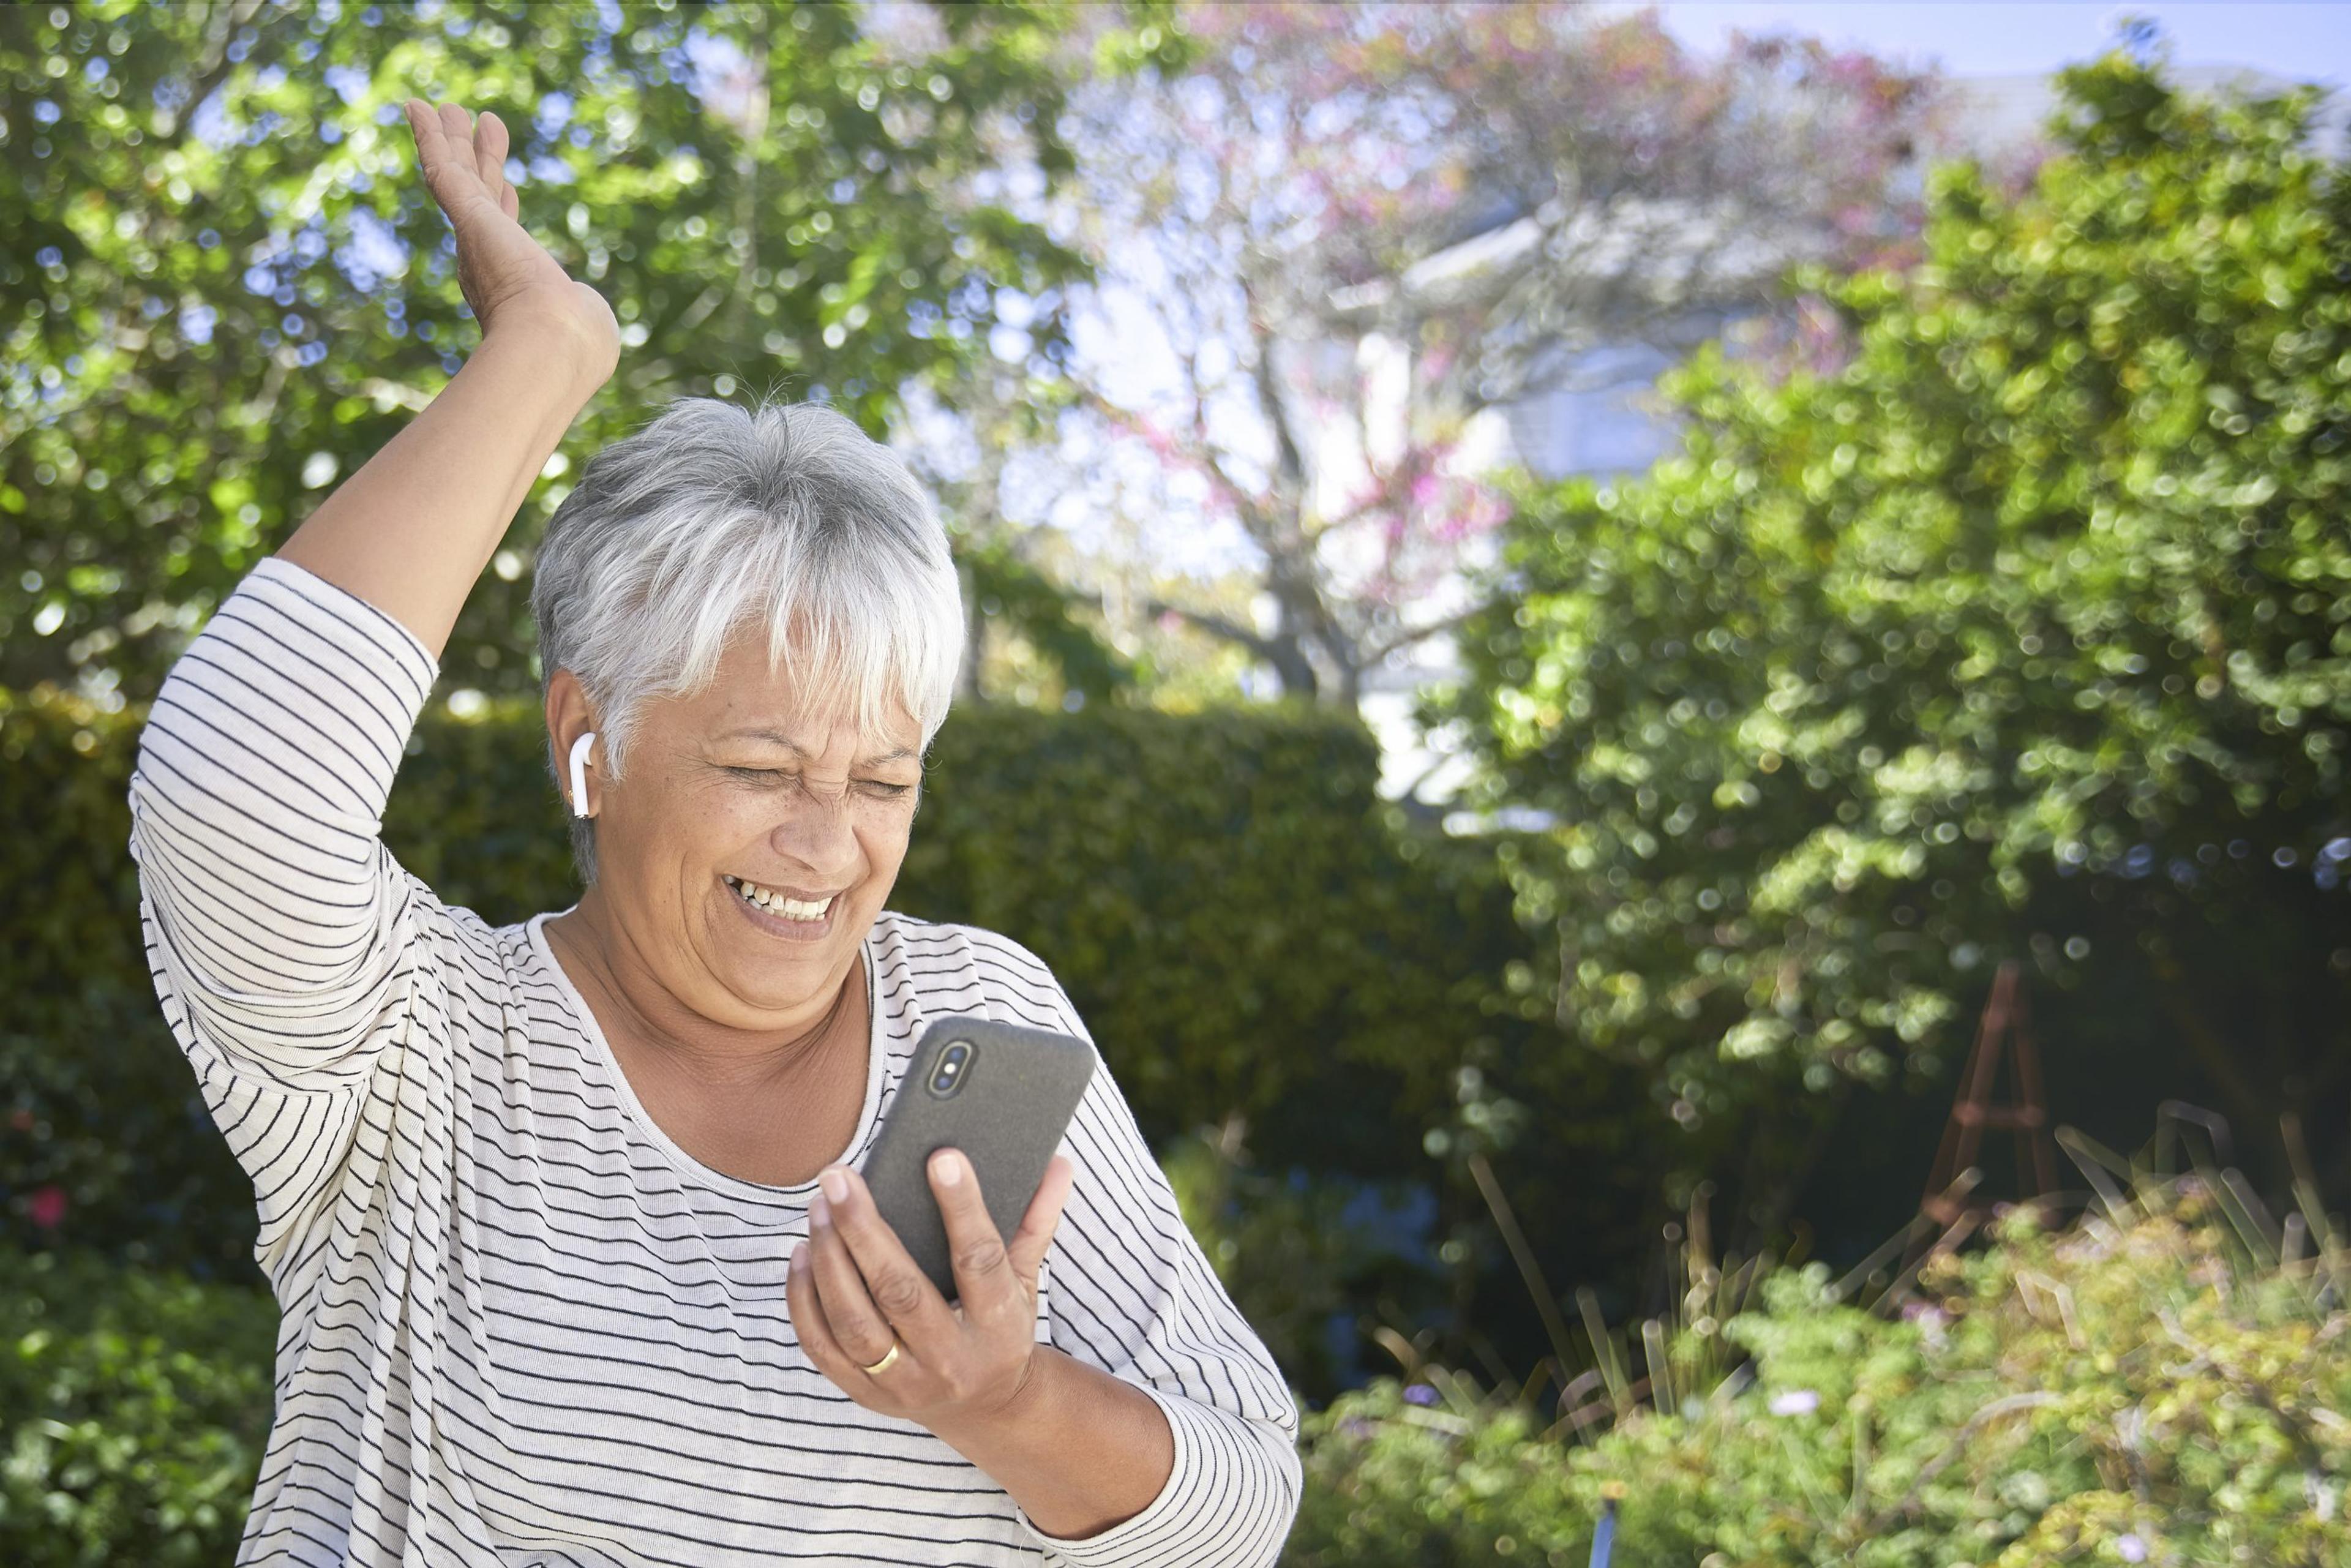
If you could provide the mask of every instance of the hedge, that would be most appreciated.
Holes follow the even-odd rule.
[[[938,738],[894,907],[1001,930],[1041,954],[1068,987],[1155,1139],[1237,1114],[1282,1119],[1284,1161],[1429,1176],[1416,1120],[1450,1105],[1453,1068],[1478,1041],[1482,990],[1518,950],[1505,888],[1475,850],[1408,829],[1375,797],[1376,747],[1356,723],[1310,709],[1248,709],[1184,716],[1100,706],[1072,716],[985,706],[957,715]],[[47,693],[0,695],[0,820],[39,826],[0,843],[0,977],[15,1004],[0,1030],[0,1194],[19,1245],[63,1238],[205,1272],[247,1273],[251,1194],[220,1147],[155,1009],[137,925],[125,794],[139,719]],[[461,721],[436,706],[420,727],[390,801],[385,836],[403,863],[444,897],[501,923],[570,904],[577,893],[537,715],[514,706]]]

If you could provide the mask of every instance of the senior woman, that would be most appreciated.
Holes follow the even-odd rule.
[[[828,410],[689,402],[593,459],[548,528],[534,588],[552,746],[587,887],[574,908],[498,929],[435,898],[380,842],[381,810],[457,612],[538,474],[619,353],[613,316],[517,225],[496,117],[410,104],[424,177],[455,229],[459,271],[484,341],[435,400],[238,587],[174,668],[152,707],[131,793],[146,936],[161,1002],[223,1133],[256,1184],[261,1260],[281,1304],[276,1416],[239,1561],[358,1564],[1268,1563],[1296,1501],[1295,1413],[1279,1375],[1197,1251],[1110,1074],[1098,1071],[1047,1178],[1013,1237],[998,1236],[961,1156],[942,1150],[929,1174],[953,1239],[959,1301],[951,1306],[908,1260],[857,1175],[928,1019],[969,1014],[1083,1034],[1070,1001],[1041,962],[1002,936],[886,912],[916,809],[923,752],[949,705],[963,617],[944,536],[904,465]]]

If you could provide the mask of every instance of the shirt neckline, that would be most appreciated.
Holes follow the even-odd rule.
[[[712,1189],[738,1197],[804,1207],[818,1189],[815,1178],[788,1186],[759,1183],[731,1176],[707,1166],[677,1145],[643,1108],[593,1013],[546,940],[542,928],[546,921],[577,909],[577,903],[564,910],[541,912],[525,923],[530,947],[551,977],[562,1005],[571,1013],[588,1042],[588,1053],[611,1082],[625,1112],[640,1133],[682,1174]],[[868,1070],[866,1089],[857,1122],[843,1150],[826,1163],[850,1164],[864,1146],[878,1112],[887,1056],[879,999],[871,930],[858,947],[867,983],[869,1006]]]

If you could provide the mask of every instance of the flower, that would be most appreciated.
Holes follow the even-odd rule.
[[[2126,1563],[2137,1563],[2145,1562],[2148,1555],[2146,1544],[2136,1533],[2126,1533],[2118,1538],[2116,1542],[2118,1552]]]
[[[1776,1394],[1770,1399],[1768,1407],[1771,1415],[1783,1416],[1813,1414],[1819,1408],[1820,1396],[1816,1391],[1806,1389],[1797,1389]]]
[[[1952,1320],[1950,1314],[1933,1303],[1915,1301],[1905,1303],[1901,1311],[1902,1320],[1918,1326],[1923,1340],[1929,1347],[1940,1349],[1947,1341],[1947,1329]]]
[[[55,1229],[62,1223],[67,1212],[68,1200],[63,1189],[56,1185],[47,1185],[37,1189],[28,1197],[26,1209],[28,1217],[36,1226],[44,1230]]]
[[[1428,1406],[1436,1405],[1438,1397],[1433,1387],[1425,1384],[1415,1384],[1405,1388],[1403,1396],[1406,1402],[1416,1406]]]

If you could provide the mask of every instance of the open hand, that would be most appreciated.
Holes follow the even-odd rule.
[[[952,1442],[958,1433],[977,1433],[1016,1411],[1039,1353],[1035,1333],[1039,1271],[1074,1180],[1074,1167],[1065,1156],[1055,1156],[1014,1238],[1005,1243],[988,1215],[970,1164],[956,1150],[934,1154],[928,1170],[950,1244],[959,1302],[951,1308],[882,1218],[861,1176],[844,1168],[828,1168],[820,1180],[841,1195],[811,1203],[809,1238],[791,1257],[788,1285],[790,1317],[804,1350],[820,1371],[867,1409],[919,1422]],[[894,1343],[899,1352],[887,1366],[872,1375],[863,1370],[888,1356]]]
[[[507,130],[496,113],[485,111],[476,121],[458,104],[433,107],[413,98],[405,105],[424,181],[455,231],[459,287],[486,336],[501,324],[524,319],[559,328],[583,350],[583,367],[599,383],[611,373],[619,350],[618,325],[609,305],[593,287],[574,280],[517,222],[518,201],[503,171],[510,144]]]

